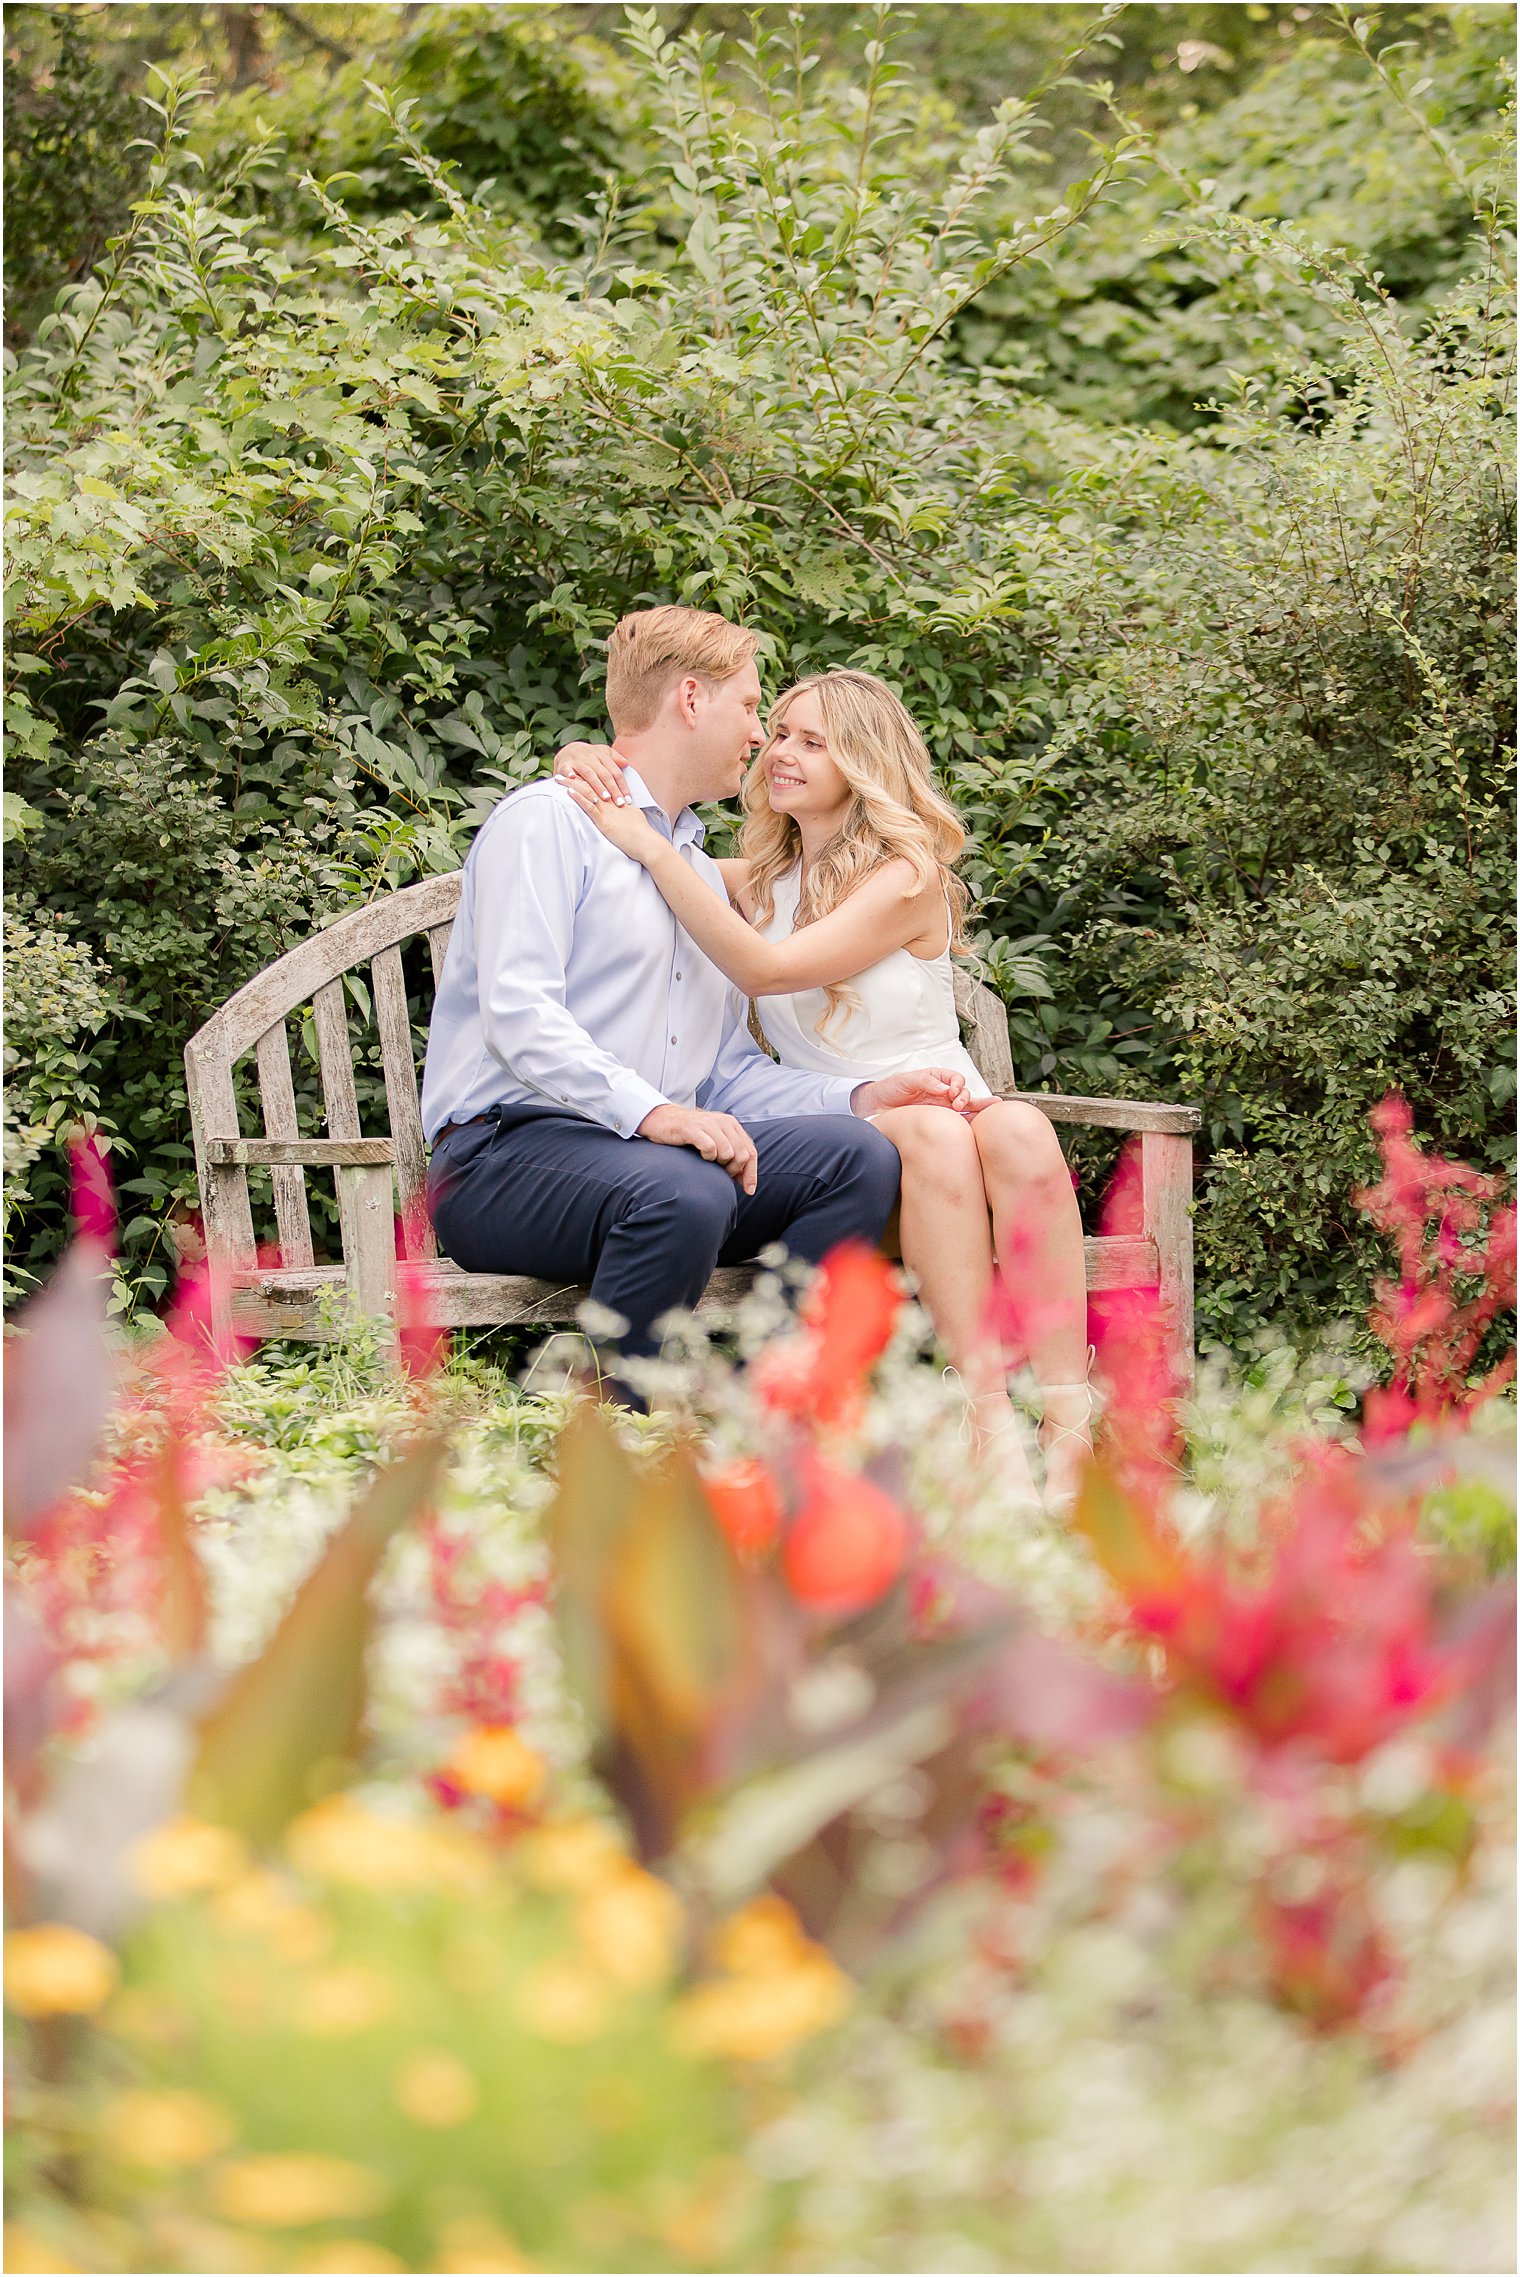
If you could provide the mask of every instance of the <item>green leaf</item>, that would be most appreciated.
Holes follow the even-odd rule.
[[[233,1827],[261,1846],[273,1843],[291,1819],[350,1775],[358,1742],[365,1698],[364,1661],[373,1619],[367,1593],[391,1538],[422,1512],[436,1482],[446,1448],[443,1439],[431,1437],[378,1476],[306,1579],[267,1648],[235,1676],[202,1725],[186,1795],[189,1807],[204,1818]]]

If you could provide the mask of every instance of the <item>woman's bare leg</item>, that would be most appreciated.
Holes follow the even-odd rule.
[[[1015,1486],[1032,1485],[1016,1430],[1000,1354],[986,1332],[993,1268],[992,1234],[980,1155],[971,1123],[949,1109],[916,1105],[888,1111],[873,1118],[902,1154],[900,1240],[904,1264],[912,1274],[947,1356],[964,1380],[982,1441],[999,1435],[999,1457]]]
[[[1083,1454],[1081,1441],[1061,1434],[1089,1422],[1085,1261],[1080,1216],[1069,1173],[1054,1127],[1036,1107],[1002,1100],[982,1110],[970,1123],[991,1208],[996,1251],[1006,1284],[1023,1317],[1030,1363],[1045,1395],[1042,1443],[1055,1441],[1048,1484],[1058,1497],[1069,1487]]]

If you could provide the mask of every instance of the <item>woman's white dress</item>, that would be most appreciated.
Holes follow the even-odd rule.
[[[757,999],[761,1028],[783,1064],[863,1080],[929,1066],[959,1070],[974,1096],[989,1096],[989,1088],[961,1041],[954,1001],[952,968],[948,947],[935,957],[918,957],[906,948],[897,949],[847,982],[850,997],[830,1018],[823,988]],[[778,941],[793,934],[801,884],[800,864],[776,881],[773,914],[759,930],[763,938]]]

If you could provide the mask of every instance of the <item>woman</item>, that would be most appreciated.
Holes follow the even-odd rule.
[[[779,698],[746,787],[742,858],[719,863],[734,908],[722,905],[624,793],[618,753],[578,742],[556,754],[555,775],[611,841],[645,867],[685,932],[755,1002],[762,1029],[782,1063],[865,1078],[925,1064],[959,1068],[978,1103],[991,1095],[959,1039],[950,962],[967,896],[952,867],[965,841],[960,823],[933,783],[930,755],[907,710],[885,683],[865,671],[836,669],[799,681]],[[1071,1181],[1051,1123],[1033,1106],[993,1100],[965,1114],[934,1105],[899,1108],[874,1118],[902,1154],[900,1249],[946,1352],[967,1387],[980,1440],[1000,1439],[1000,1454],[1029,1483],[999,1353],[987,1329],[995,1256],[1024,1308],[1030,1359],[1042,1390],[1047,1502],[1067,1503],[1090,1438],[1082,1232]]]

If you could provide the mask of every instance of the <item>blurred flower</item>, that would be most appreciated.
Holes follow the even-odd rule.
[[[134,2165],[164,2169],[196,2165],[226,2149],[237,2136],[233,2116],[222,2106],[190,2090],[140,2089],[115,2097],[102,2113],[101,2132],[118,2156]]]
[[[549,1768],[542,1757],[526,1745],[511,1726],[479,1726],[464,1734],[455,1744],[441,1767],[441,1777],[465,1794],[481,1796],[508,1810],[525,1811],[539,1801],[547,1782]]]
[[[160,1900],[225,1887],[246,1873],[252,1860],[242,1837],[227,1828],[187,1817],[176,1819],[154,1831],[134,1847],[131,1864],[134,1878],[145,1895]]]
[[[736,1974],[771,1974],[786,1970],[810,1945],[793,1908],[777,1895],[766,1892],[720,1923],[711,1940],[714,1954],[723,1970]]]
[[[211,2190],[218,2210],[232,2221],[272,2227],[296,2227],[327,2220],[360,2217],[373,2213],[386,2202],[390,2190],[378,2174],[353,2162],[317,2153],[294,2151],[253,2156],[224,2167],[215,2177]]]
[[[3,2261],[7,2277],[12,2273],[36,2273],[36,2277],[70,2277],[81,2271],[82,2264],[64,2255],[29,2223],[7,2220],[3,2226]]]
[[[666,1981],[674,1967],[684,1918],[680,1900],[667,1883],[630,1863],[623,1872],[602,1881],[582,1894],[575,1914],[580,1939],[601,1967],[618,1983],[632,1987],[652,1986]]]
[[[115,1956],[97,1940],[65,1924],[49,1923],[6,1933],[4,1945],[4,1990],[6,2003],[17,2013],[29,2017],[94,2013],[103,2005],[115,1986],[119,1970]]]
[[[432,2266],[445,2277],[471,2277],[475,2274],[529,2272],[537,2266],[523,2256],[518,2245],[504,2229],[487,2217],[457,2217],[442,2224]]]
[[[1403,1098],[1390,1094],[1370,1116],[1382,1152],[1383,1176],[1375,1186],[1356,1194],[1358,1205],[1393,1242],[1400,1272],[1397,1281],[1382,1279],[1375,1286],[1370,1322],[1395,1359],[1392,1383],[1366,1397],[1366,1436],[1372,1442],[1400,1435],[1418,1420],[1436,1421],[1469,1413],[1509,1380],[1515,1368],[1512,1353],[1474,1388],[1467,1381],[1494,1318],[1514,1305],[1516,1292],[1516,1213],[1513,1204],[1501,1204],[1503,1182],[1415,1145],[1412,1113]],[[1457,1281],[1476,1284],[1475,1293],[1459,1302]]]
[[[713,1513],[734,1550],[742,1556],[755,1557],[769,1549],[779,1537],[783,1514],[780,1490],[765,1464],[751,1458],[703,1475],[702,1485]]]
[[[1300,1902],[1287,1902],[1267,1892],[1257,1899],[1257,1919],[1268,1949],[1273,1984],[1283,2003],[1301,2013],[1319,2030],[1332,2030],[1361,2016],[1374,1995],[1393,1977],[1393,1959],[1373,1920],[1366,1892],[1348,1877],[1327,1872],[1317,1893]]]
[[[443,2051],[421,2050],[407,2057],[397,2068],[393,2081],[394,2096],[403,2113],[419,2125],[441,2129],[456,2127],[472,2117],[480,2105],[480,2092],[473,2074],[453,2056]]]
[[[552,1823],[538,1829],[514,1852],[514,1861],[525,1880],[544,1890],[585,1891],[626,1870],[628,1857],[614,1828],[604,1820],[581,1816]]]
[[[722,1978],[698,1986],[678,2003],[671,2019],[675,2044],[689,2054],[761,2062],[781,2055],[839,2021],[850,2006],[854,1987],[821,1948],[815,1948],[779,1972]]]
[[[899,1507],[873,1482],[812,1458],[804,1466],[805,1499],[787,1534],[782,1569],[796,1599],[828,1618],[843,1618],[874,1602],[891,1586],[902,1566],[908,1547],[908,1523]]]
[[[766,1893],[726,1920],[714,1934],[713,1949],[726,1974],[698,1986],[678,2003],[671,2022],[675,2043],[689,2053],[754,2061],[776,2057],[837,2022],[849,2007],[855,1987],[822,1947],[808,1939],[791,1907],[778,1896]]]
[[[322,1973],[300,1990],[294,2015],[298,2029],[314,2037],[339,2038],[371,2028],[392,2013],[396,2003],[396,1989],[380,1971],[362,1964],[351,1964]]]
[[[570,1960],[552,1960],[541,1964],[527,1974],[516,1987],[515,2006],[519,2019],[531,2034],[556,2044],[578,2045],[599,2037],[609,2026],[611,2006],[610,1992],[605,1978],[583,1963]]]
[[[234,1934],[254,1935],[266,1939],[282,1960],[295,1964],[316,1960],[330,1947],[334,1933],[332,1924],[312,1907],[299,1901],[274,1873],[261,1869],[218,1891],[211,1902],[219,1926]]]
[[[848,1423],[860,1405],[867,1375],[887,1346],[903,1299],[896,1270],[871,1247],[857,1240],[838,1245],[821,1263],[802,1308],[803,1332],[777,1342],[758,1357],[750,1373],[754,1393],[761,1406],[819,1424]]]
[[[298,1870],[317,1878],[381,1888],[471,1887],[489,1872],[489,1854],[483,1845],[457,1827],[426,1820],[381,1817],[344,1795],[320,1803],[293,1822],[287,1836],[287,1852]]]
[[[375,2272],[377,2277],[385,2277],[385,2273],[405,2272],[406,2264],[387,2249],[367,2239],[342,2237],[329,2240],[306,2255],[287,2264],[292,2272],[332,2273],[332,2277],[341,2277],[341,2273]]]
[[[419,1212],[414,1203],[397,1222],[399,1257],[395,1297],[398,1355],[404,1373],[414,1382],[425,1382],[438,1371],[447,1355],[449,1332],[435,1322],[424,1270],[415,1262],[422,1254],[421,1239],[427,1226],[425,1204]]]

